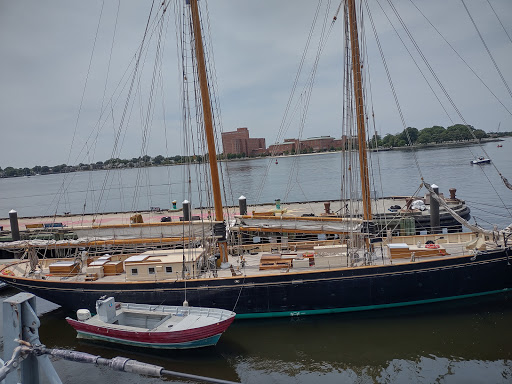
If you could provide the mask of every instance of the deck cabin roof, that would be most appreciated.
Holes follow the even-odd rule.
[[[125,260],[125,263],[138,262],[150,262],[155,259],[157,259],[163,263],[181,263],[183,260],[183,256],[185,256],[185,262],[195,261],[204,254],[204,248],[198,247],[199,248],[160,250],[162,249],[154,250],[150,250],[135,256],[133,256]]]

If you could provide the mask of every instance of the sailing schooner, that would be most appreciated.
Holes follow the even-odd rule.
[[[102,259],[89,257],[86,250],[72,260],[63,261],[31,259],[7,266],[0,270],[0,280],[68,308],[93,308],[98,297],[104,295],[115,297],[117,301],[172,305],[182,302],[185,294],[189,303],[194,306],[215,307],[235,311],[238,318],[278,317],[371,310],[422,304],[503,293],[512,289],[512,267],[509,262],[508,231],[499,231],[463,233],[376,237],[372,219],[368,164],[366,149],[364,96],[358,36],[357,8],[354,0],[347,1],[344,7],[351,57],[350,64],[355,106],[353,108],[357,129],[363,212],[362,218],[347,218],[344,229],[333,231],[333,238],[322,242],[289,243],[277,250],[271,244],[235,245],[228,246],[216,157],[208,76],[204,54],[197,0],[191,0],[187,10],[192,21],[196,70],[207,142],[214,207],[213,236],[200,246],[192,245],[178,249],[151,250],[137,255],[120,253]],[[433,199],[443,201],[429,184],[423,181]],[[325,228],[317,233],[330,232]]]

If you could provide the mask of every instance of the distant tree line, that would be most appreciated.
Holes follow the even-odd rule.
[[[99,161],[95,163],[87,164],[81,163],[74,166],[64,164],[53,166],[36,166],[32,168],[21,168],[7,167],[3,169],[0,166],[0,177],[15,177],[30,176],[73,172],[91,170],[130,168],[164,165],[182,164],[191,162],[196,163],[202,162],[204,156],[179,156],[165,157],[160,155],[153,157],[146,155],[136,158],[128,159],[112,158],[105,161]]]
[[[435,126],[419,130],[410,126],[397,135],[387,134],[382,139],[380,135],[374,135],[368,142],[369,148],[384,147],[404,147],[410,145],[425,145],[452,142],[468,142],[476,139],[479,140],[490,137],[501,137],[512,136],[512,132],[492,132],[488,134],[482,130],[476,129],[469,125],[457,124],[449,127]],[[169,157],[160,155],[153,157],[147,155],[130,159],[111,158],[107,160],[89,164],[80,163],[74,166],[63,164],[52,166],[36,166],[32,168],[19,168],[7,167],[3,169],[0,166],[0,177],[18,177],[93,170],[133,168],[153,166],[192,163],[201,163],[207,159],[207,155],[183,156],[178,155]],[[220,160],[246,158],[246,154],[220,154],[216,157]],[[313,148],[303,148],[300,153],[313,153]],[[294,150],[283,154],[295,154]],[[341,149],[331,147],[331,151]],[[354,142],[349,146],[354,149]],[[262,154],[258,156],[268,156],[268,154]]]
[[[446,128],[439,126],[435,126],[419,130],[413,127],[409,127],[397,135],[387,134],[382,138],[378,135],[374,135],[369,141],[370,148],[381,147],[402,147],[412,145],[423,145],[444,143],[451,142],[461,142],[479,140],[490,137],[487,133],[480,129],[475,129],[472,125],[456,124]],[[507,136],[505,132],[503,136]]]

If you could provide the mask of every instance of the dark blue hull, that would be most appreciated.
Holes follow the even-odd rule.
[[[86,308],[93,309],[96,301],[102,295],[114,296],[117,301],[153,304],[180,305],[185,297],[192,306],[215,307],[236,311],[238,318],[272,317],[370,310],[467,298],[504,292],[512,288],[512,267],[508,255],[512,251],[503,249],[481,253],[475,258],[471,256],[449,258],[435,261],[420,261],[413,263],[294,273],[282,273],[248,277],[241,276],[225,278],[188,280],[185,287],[183,282],[168,281],[162,282],[93,282],[53,281],[16,278],[0,275],[0,279],[15,287],[70,309]]]

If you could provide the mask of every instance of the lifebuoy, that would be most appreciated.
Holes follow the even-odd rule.
[[[6,269],[2,271],[2,274],[8,276],[14,276],[14,274],[11,270],[7,269]]]
[[[436,249],[440,248],[440,245],[436,244],[427,244],[426,243],[425,248]]]

